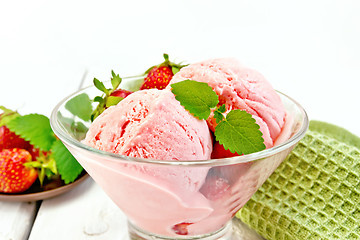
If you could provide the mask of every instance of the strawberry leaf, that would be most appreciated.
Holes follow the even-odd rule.
[[[122,100],[124,99],[122,97],[110,96],[107,98],[106,107],[110,107],[111,106],[116,105]]]
[[[46,116],[38,114],[30,114],[28,115],[20,116],[14,119],[7,123],[7,127],[12,131],[23,138],[28,141],[37,148],[44,151],[50,151],[52,143],[56,140],[55,136],[50,126],[50,121]]]
[[[93,82],[96,88],[108,95],[109,93],[108,89],[106,89],[106,88],[102,82],[95,78],[94,77]]]
[[[199,82],[191,80],[185,80],[171,85],[173,94],[175,95],[176,100],[178,100],[182,106],[195,116],[201,119],[207,119],[209,116],[212,108],[216,107],[219,101],[217,95],[207,83]]]
[[[117,76],[112,69],[112,73],[111,71],[112,74],[111,83],[113,87],[113,89],[117,89],[121,82],[122,82],[122,78],[121,78],[118,73]]]
[[[255,121],[251,114],[241,110],[232,110],[227,114],[226,118],[217,125],[215,129],[215,136],[217,141],[224,146],[225,150],[229,149],[232,153],[236,152],[240,155],[253,153],[265,149],[265,145],[264,145],[261,131],[259,129],[259,125]]]
[[[0,109],[4,112],[0,114],[0,127],[4,125],[8,125],[6,124],[13,119],[14,119],[21,115],[18,112],[8,109],[3,106],[0,106]]]
[[[93,110],[92,108],[91,101],[88,95],[84,93],[83,93],[76,96],[71,99],[65,104],[65,108],[69,111],[74,115],[85,121],[89,121]]]
[[[67,184],[74,181],[80,174],[83,170],[82,166],[81,166],[68,150],[60,140],[56,140],[53,144],[51,150],[52,148],[52,156],[55,160],[56,161],[57,169],[62,179]]]
[[[80,140],[84,139],[88,129],[83,123],[79,121],[75,121],[73,118],[69,118],[65,117],[59,112],[58,115],[59,120],[62,122],[63,126],[68,133],[71,133],[72,137],[76,138],[76,139]]]

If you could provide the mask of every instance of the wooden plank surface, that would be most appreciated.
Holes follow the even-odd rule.
[[[43,201],[34,224],[29,240],[46,240],[50,239],[54,240],[71,239],[94,239],[98,240],[113,239],[125,240],[127,236],[127,228],[126,217],[120,210],[105,194],[95,182],[89,177],[88,179],[69,192],[61,196]]]
[[[0,201],[0,240],[23,240],[27,239],[30,231],[37,211],[37,202],[10,202]]]

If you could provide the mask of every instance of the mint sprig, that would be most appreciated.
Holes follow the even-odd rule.
[[[228,149],[233,153],[235,152],[239,154],[248,154],[265,149],[264,141],[259,126],[255,121],[251,114],[241,110],[231,110],[225,117],[226,105],[217,106],[219,102],[217,95],[208,84],[191,80],[188,79],[171,85],[175,97],[180,103],[186,109],[196,117],[200,119],[207,119],[210,115],[211,111],[213,111],[217,125],[214,133],[217,141],[224,146],[224,149]]]

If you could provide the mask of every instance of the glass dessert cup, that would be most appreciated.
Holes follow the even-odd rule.
[[[88,87],[69,96],[60,102],[53,111],[50,119],[52,127],[55,133],[84,168],[95,181],[127,216],[130,239],[232,239],[232,219],[235,214],[251,197],[286,157],[297,143],[304,135],[308,127],[308,120],[306,112],[299,104],[287,96],[278,92],[287,111],[286,125],[274,147],[252,154],[229,158],[198,161],[166,161],[151,159],[134,158],[102,151],[88,146],[81,142],[85,135],[69,119],[75,121],[78,126],[90,127],[90,122],[86,122],[71,114],[65,107],[66,103],[75,96],[85,93],[92,99],[100,93],[93,87]]]

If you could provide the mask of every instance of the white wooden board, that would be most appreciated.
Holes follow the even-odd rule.
[[[50,239],[54,240],[61,239],[94,239],[98,240],[103,239],[126,239],[127,229],[126,217],[95,183],[89,178],[76,188],[61,196],[44,201],[40,208],[30,236],[29,240],[46,240]]]
[[[31,229],[36,213],[37,205],[36,207],[36,202],[8,202],[0,201],[0,240],[26,240]]]

